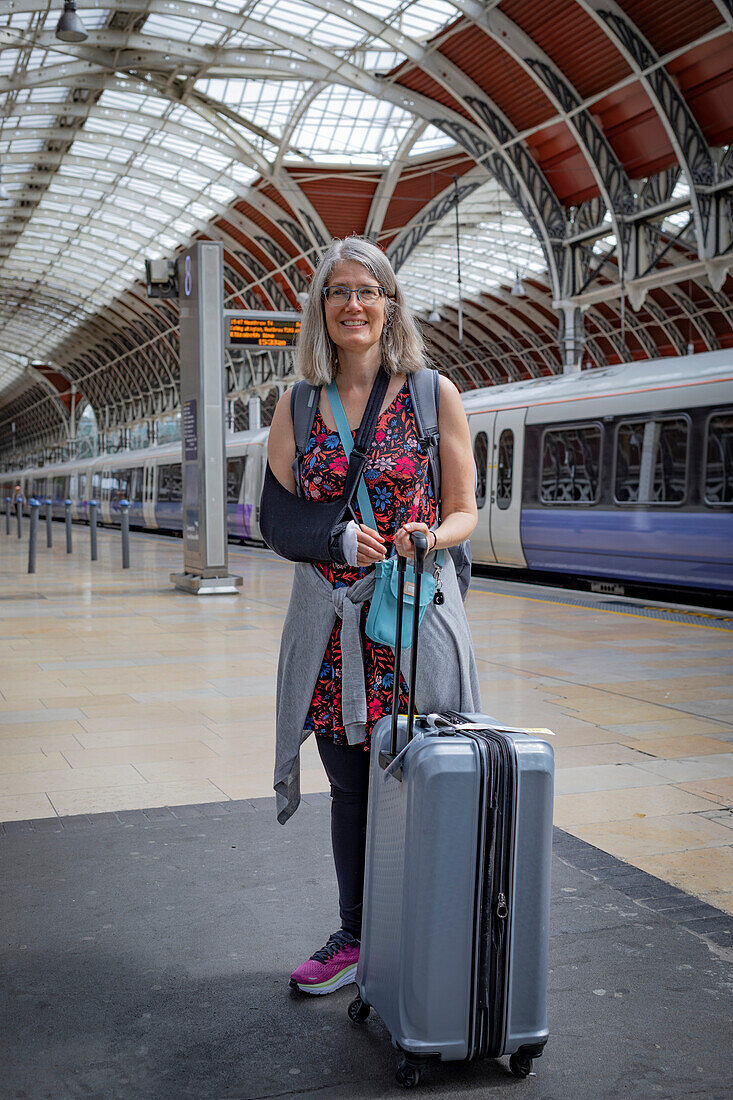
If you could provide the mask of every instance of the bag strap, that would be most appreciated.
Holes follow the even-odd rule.
[[[291,387],[290,403],[296,451],[296,455],[292,467],[295,478],[298,495],[302,497],[302,490],[300,465],[310,438],[318,404],[318,395],[321,387],[312,385],[303,379]]]
[[[408,384],[420,445],[427,451],[429,467],[438,514],[440,510],[441,466],[440,468],[438,419],[439,411],[439,374],[437,370],[424,368],[408,375]]]
[[[361,473],[365,460],[372,445],[377,421],[388,385],[389,379],[385,371],[380,370],[377,375],[355,441],[347,420],[335,381],[330,383],[326,388],[339,435],[346,455],[349,460],[344,496],[350,501],[353,483],[358,477],[358,485],[356,493],[363,521],[377,531],[376,521],[364,479]]]

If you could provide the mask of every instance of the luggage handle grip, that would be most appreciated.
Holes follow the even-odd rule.
[[[415,586],[413,610],[412,639],[408,693],[407,734],[407,744],[413,739],[414,710],[420,606],[420,590],[425,558],[427,553],[428,541],[424,532],[416,531],[409,534],[414,547],[415,567]],[[407,559],[398,555],[398,581],[393,688],[390,747],[389,753],[379,752],[379,765],[384,769],[388,768],[397,755],[397,729],[400,691],[400,665],[405,578]],[[395,777],[401,780],[402,772],[401,767],[391,772]]]

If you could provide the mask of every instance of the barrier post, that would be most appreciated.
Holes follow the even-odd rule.
[[[48,548],[52,547],[52,502],[50,499],[46,499],[45,503],[46,507],[46,544]]]
[[[6,535],[10,536],[10,526],[11,504],[11,498],[7,495],[5,499],[6,511]]]
[[[29,502],[30,514],[29,548],[28,555],[28,573],[33,574],[36,570],[36,550],[38,523],[40,506],[40,501],[31,498]]]
[[[121,511],[122,558],[122,569],[129,569],[130,563],[129,528],[129,508],[130,502],[123,498],[119,503]]]
[[[89,500],[90,543],[91,547],[91,560],[96,561],[98,557],[97,550],[97,512],[98,502],[95,500]]]
[[[17,528],[17,538],[20,539],[22,538],[22,501],[17,499],[16,504]]]
[[[72,501],[67,498],[64,503],[65,509],[66,541],[66,554],[72,554],[72,514],[71,516]]]

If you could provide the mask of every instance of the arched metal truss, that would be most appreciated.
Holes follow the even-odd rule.
[[[630,354],[649,357],[733,343],[730,272],[733,267],[733,121],[727,106],[733,85],[733,14],[729,0],[670,0],[662,7],[634,0],[507,0],[388,0],[376,11],[359,0],[283,0],[122,0],[76,0],[90,37],[83,44],[61,44],[53,34],[62,0],[17,0],[0,15],[0,167],[11,201],[0,206],[0,456],[21,438],[36,447],[68,436],[71,387],[91,403],[102,431],[163,417],[178,404],[178,334],[175,302],[147,299],[139,281],[144,257],[171,256],[198,236],[223,242],[226,299],[240,308],[297,308],[319,253],[333,236],[364,232],[386,248],[424,319],[435,298],[444,321],[427,328],[437,360],[463,387],[556,371],[577,362],[603,364]],[[252,357],[228,364],[230,393],[263,392],[287,369],[278,358]],[[452,239],[457,200],[463,262],[463,345],[459,345]],[[56,385],[28,369],[33,362],[54,369]],[[525,297],[509,294],[513,273],[524,280]]]

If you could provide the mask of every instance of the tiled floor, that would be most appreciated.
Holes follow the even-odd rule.
[[[289,593],[291,566],[261,551],[230,548],[230,567],[245,578],[240,596],[197,598],[174,591],[167,576],[182,565],[182,546],[178,540],[132,535],[132,569],[121,571],[119,533],[100,531],[100,561],[89,562],[88,530],[74,527],[75,553],[67,559],[60,525],[55,525],[53,550],[40,540],[36,575],[26,574],[27,544],[0,532],[0,821],[257,797],[271,794],[275,678],[279,633]],[[732,631],[565,604],[551,593],[512,594],[481,581],[471,592],[467,606],[475,641],[485,710],[508,724],[549,727],[556,732],[556,822],[563,830],[733,913],[733,635]],[[303,752],[303,790],[324,790],[326,782],[311,738]]]

